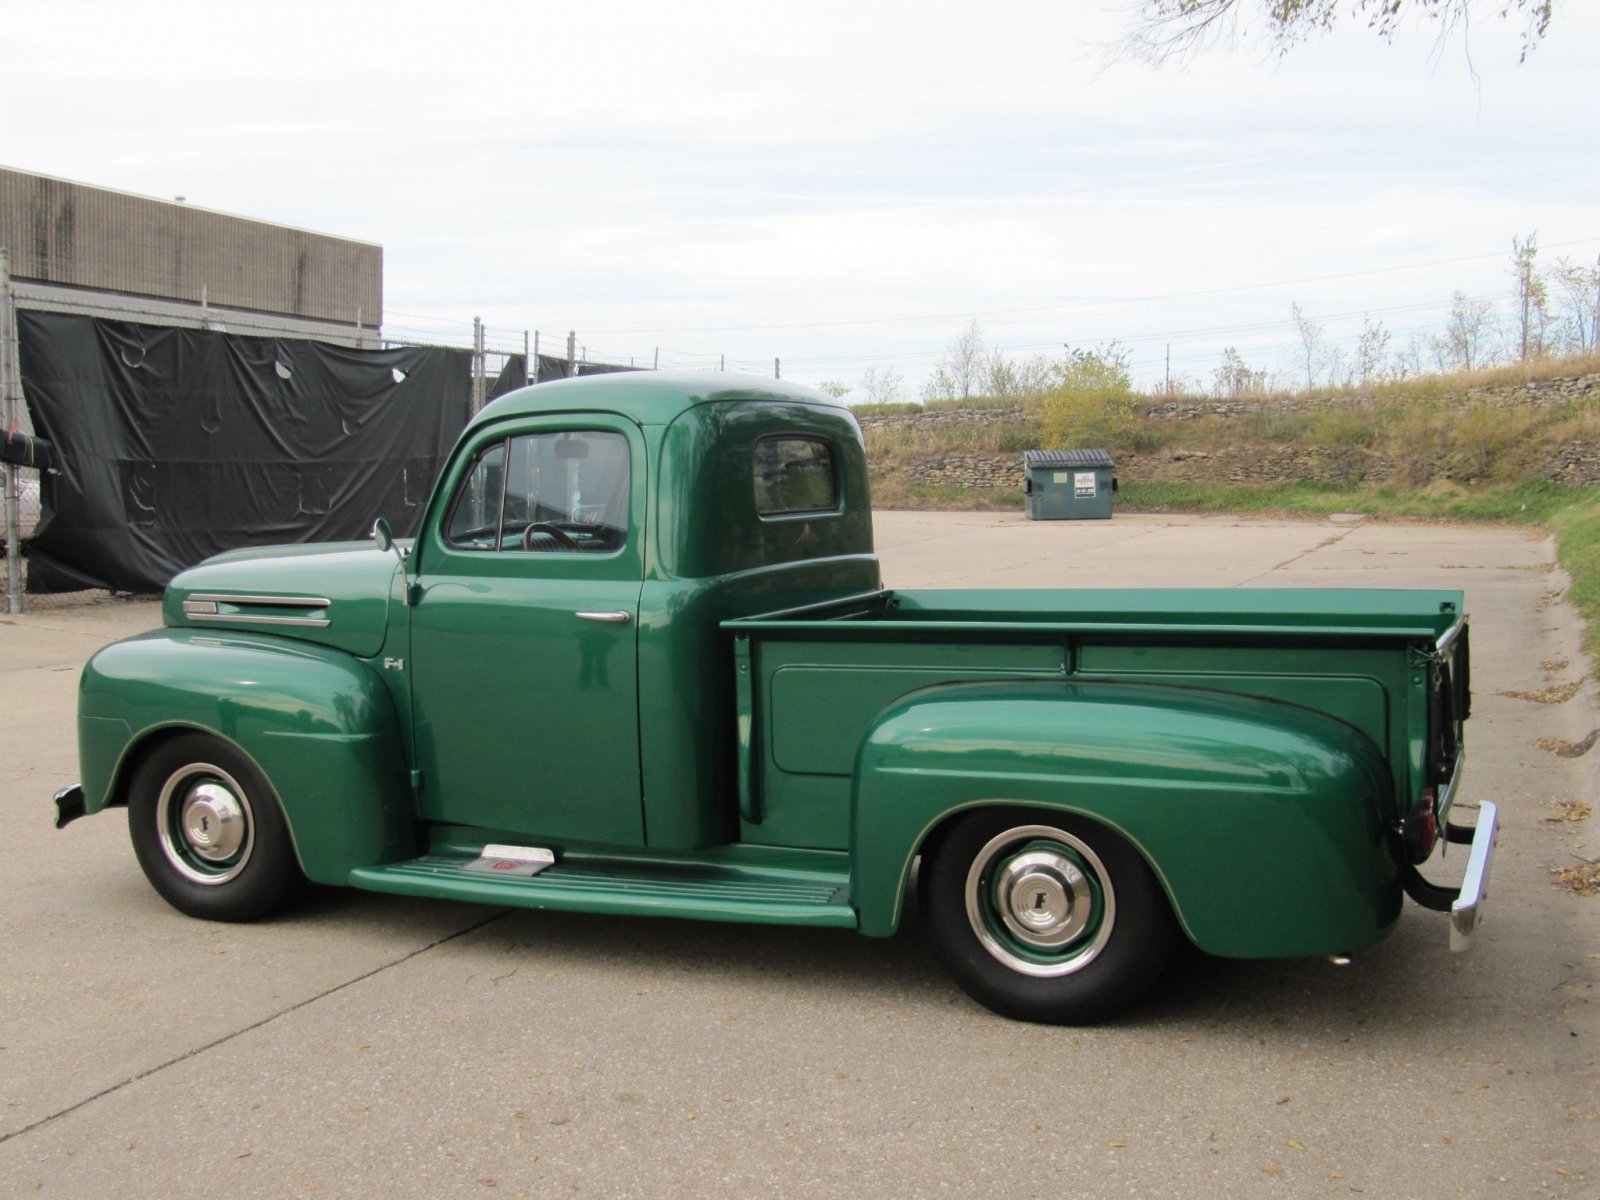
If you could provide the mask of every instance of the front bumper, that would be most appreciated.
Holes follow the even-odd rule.
[[[86,809],[86,799],[81,785],[75,784],[57,791],[54,796],[54,800],[56,811],[55,828],[61,829],[74,820],[85,815]]]
[[[1470,842],[1468,862],[1459,893],[1450,906],[1451,922],[1450,947],[1453,953],[1468,950],[1481,915],[1483,902],[1486,898],[1488,874],[1498,835],[1498,810],[1494,802],[1480,801],[1476,826],[1470,829],[1450,824],[1446,825],[1446,839],[1451,842]]]

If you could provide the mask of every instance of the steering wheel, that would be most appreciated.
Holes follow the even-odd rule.
[[[564,550],[577,551],[581,549],[580,545],[568,532],[553,524],[542,522],[530,523],[524,530],[520,541],[523,551],[533,551],[532,543],[533,535],[542,533],[551,536]]]

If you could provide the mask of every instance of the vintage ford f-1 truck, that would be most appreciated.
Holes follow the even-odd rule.
[[[57,794],[57,822],[125,804],[135,853],[156,890],[183,913],[220,920],[254,920],[290,902],[306,881],[509,906],[839,927],[887,937],[915,894],[934,948],[962,988],[996,1011],[1022,1019],[1082,1023],[1115,1012],[1150,987],[1181,938],[1220,956],[1343,955],[1376,942],[1397,922],[1404,894],[1450,914],[1453,944],[1464,947],[1477,919],[1497,821],[1484,801],[1472,829],[1452,823],[1469,702],[1467,626],[1459,591],[1151,590],[887,591],[880,586],[861,433],[849,410],[808,389],[753,378],[638,373],[542,384],[494,401],[466,427],[406,547],[379,521],[373,542],[234,551],[177,576],[164,595],[164,628],[102,648],[82,673],[78,727],[82,784]],[[1460,886],[1429,884],[1417,867],[1448,841],[1471,843]]]

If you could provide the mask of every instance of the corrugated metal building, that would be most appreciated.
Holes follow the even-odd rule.
[[[373,243],[332,236],[0,167],[0,245],[9,252],[12,281],[19,306],[176,325],[224,328],[237,333],[310,337],[348,344],[374,344],[382,321],[382,247]]]

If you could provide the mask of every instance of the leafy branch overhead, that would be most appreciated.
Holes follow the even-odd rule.
[[[1261,29],[1274,51],[1282,55],[1300,43],[1330,32],[1343,22],[1359,22],[1385,39],[1392,38],[1407,18],[1415,17],[1434,25],[1442,43],[1460,31],[1464,38],[1474,21],[1486,16],[1504,19],[1519,17],[1526,21],[1521,59],[1547,36],[1555,0],[1343,0],[1146,0],[1136,7],[1133,28],[1115,45],[1116,52],[1159,65],[1171,61],[1185,62],[1217,44],[1230,45]]]

